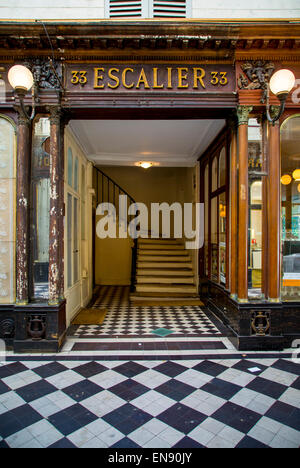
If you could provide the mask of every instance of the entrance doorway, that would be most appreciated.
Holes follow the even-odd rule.
[[[176,299],[181,302],[189,297],[193,300],[198,300],[198,262],[199,250],[184,249],[186,238],[177,239],[174,230],[170,232],[169,239],[164,239],[165,245],[161,242],[161,232],[156,233],[157,239],[150,240],[136,246],[140,255],[140,264],[138,257],[134,258],[134,242],[130,239],[99,239],[96,233],[97,222],[96,209],[100,202],[110,202],[115,204],[118,210],[118,195],[127,195],[130,202],[144,203],[151,214],[151,203],[181,204],[190,203],[193,207],[200,202],[200,176],[198,159],[226,125],[225,119],[139,119],[111,119],[107,120],[85,119],[80,114],[77,119],[71,120],[65,132],[65,198],[66,212],[65,247],[65,268],[67,308],[67,315],[69,323],[81,308],[91,302],[94,286],[128,286],[135,295],[135,300],[144,297],[157,299],[155,306],[167,299]],[[132,271],[138,266],[140,272],[135,271],[135,291],[132,290]],[[148,170],[137,166],[142,161],[150,162],[151,166]],[[157,264],[166,261],[166,267],[157,275]],[[180,282],[173,279],[180,276]]]

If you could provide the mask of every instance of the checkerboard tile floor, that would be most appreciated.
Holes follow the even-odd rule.
[[[300,441],[300,365],[278,354],[272,358],[268,355],[258,358],[254,352],[243,358],[236,353],[224,358],[169,361],[144,361],[98,360],[94,358],[73,356],[31,357],[22,358],[11,357],[0,365],[0,448],[39,448],[43,447],[118,448],[150,447],[155,448],[248,447],[299,448]]]
[[[172,337],[181,336],[198,336],[209,337],[222,335],[218,321],[210,314],[203,310],[198,306],[181,306],[165,307],[161,306],[137,307],[130,305],[129,300],[129,287],[122,287],[105,286],[100,288],[99,295],[93,306],[95,308],[107,308],[107,314],[102,325],[83,325],[71,326],[69,330],[69,336],[74,336],[80,338],[90,338],[120,336],[141,336],[146,337],[152,336],[153,331],[162,328],[172,330]]]

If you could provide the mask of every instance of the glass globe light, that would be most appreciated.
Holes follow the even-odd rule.
[[[293,173],[293,177],[296,181],[300,181],[300,169],[296,169]]]
[[[13,89],[28,92],[32,87],[34,83],[33,75],[32,74],[30,70],[26,67],[22,65],[16,65],[11,68],[10,69],[8,73],[8,80]]]
[[[270,81],[270,88],[273,94],[277,96],[283,94],[288,94],[293,88],[295,84],[295,78],[294,73],[287,69],[281,69],[273,74]]]
[[[292,177],[290,175],[286,174],[287,175],[283,175],[281,178],[281,181],[282,185],[289,185],[292,181]]]

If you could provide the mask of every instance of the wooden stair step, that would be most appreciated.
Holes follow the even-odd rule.
[[[183,256],[185,257],[179,256],[148,256],[138,255],[137,262],[151,262],[155,261],[162,262],[173,262],[171,261],[178,262],[189,262],[190,260],[189,256]]]
[[[140,276],[163,276],[161,275],[168,276],[179,276],[194,277],[194,274],[192,269],[179,268],[175,270],[173,269],[166,269],[162,268],[158,269],[138,268],[137,271],[137,275]]]
[[[192,264],[191,262],[182,263],[178,262],[169,262],[171,261],[164,262],[160,262],[146,261],[148,262],[143,261],[139,261],[137,266],[139,269],[142,268],[169,268],[174,269],[184,267],[189,269],[193,269]]]
[[[184,277],[180,276],[156,276],[154,281],[164,284],[172,284],[176,285],[183,284],[194,284],[194,277],[192,276],[188,276]],[[140,284],[153,283],[154,278],[151,276],[147,276],[137,275],[137,283]]]
[[[155,249],[156,251],[160,250],[164,250],[166,249],[174,251],[174,250],[183,251],[185,250],[185,248],[183,244],[160,244],[154,243],[156,244],[148,243],[144,244],[138,244],[138,248],[146,251]]]
[[[153,255],[160,256],[189,256],[189,253],[185,250],[180,249],[174,250],[176,249],[170,250],[157,250],[151,249],[153,250],[147,249],[143,249],[139,248],[138,250],[138,254],[140,255],[147,256]]]
[[[170,244],[171,245],[183,245],[182,241],[180,241],[176,239],[164,239],[158,238],[160,239],[153,238],[150,238],[146,239],[139,239],[138,242],[139,245],[149,244],[162,245]]]
[[[130,300],[133,305],[138,307],[139,306],[170,306],[176,307],[183,306],[203,306],[203,304],[200,300],[199,296],[191,297],[177,297],[159,296],[161,297],[153,296],[149,296],[137,295],[133,294],[130,296]]]
[[[153,283],[155,284],[151,284],[141,285],[137,284],[136,289],[137,293],[141,292],[146,293],[170,293],[187,294],[196,293],[197,289],[195,285],[165,285],[157,284]]]

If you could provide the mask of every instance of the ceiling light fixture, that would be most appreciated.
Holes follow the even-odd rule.
[[[137,164],[144,169],[147,169],[153,166],[153,163],[152,162],[142,161]]]

